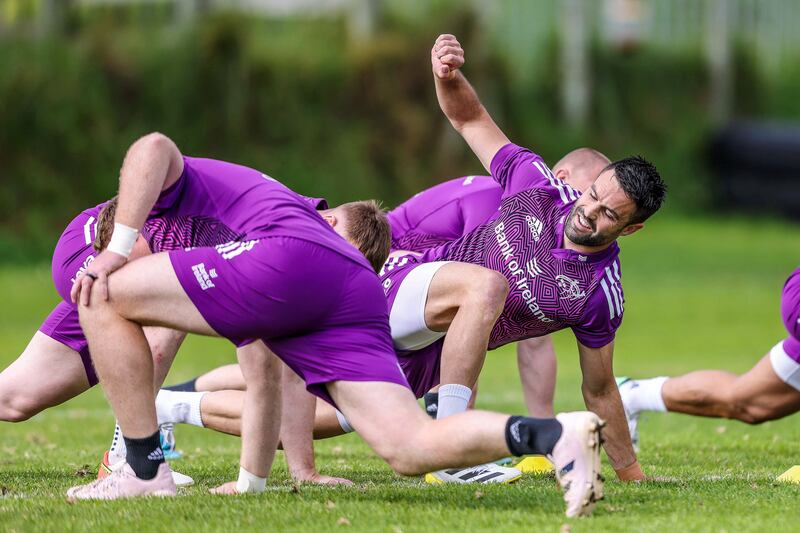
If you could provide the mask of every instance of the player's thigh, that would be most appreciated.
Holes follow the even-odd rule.
[[[738,378],[733,385],[733,392],[736,403],[747,408],[757,419],[775,419],[800,411],[800,391],[786,383],[776,372],[769,354],[767,354],[749,371]]]
[[[394,383],[375,381],[336,381],[327,384],[328,392],[355,431],[374,449],[385,458],[393,456],[399,447],[406,446],[416,431],[420,431],[432,421],[420,408],[410,389]]]
[[[461,306],[475,302],[484,303],[488,305],[501,304],[505,299],[508,289],[507,282],[501,273],[474,264],[455,262],[448,262],[438,269],[431,280],[427,292],[427,298],[425,304],[425,321],[429,328],[435,331],[446,331]]]
[[[108,280],[110,303],[119,314],[129,320],[145,325],[159,326],[206,335],[216,335],[215,331],[211,328],[185,292],[176,275],[168,253],[159,253],[133,261],[110,275]]]
[[[314,439],[323,439],[346,434],[340,423],[337,414],[336,409],[328,403],[318,398],[316,404],[314,427]]]
[[[88,390],[90,386],[80,354],[58,341],[42,333],[37,331],[24,351],[11,365],[0,373],[0,402],[4,408],[27,418],[47,408],[64,402]]]

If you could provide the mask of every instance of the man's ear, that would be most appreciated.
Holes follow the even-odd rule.
[[[644,223],[637,223],[635,224],[631,224],[625,227],[620,234],[620,236],[627,236],[632,234],[640,230],[644,227]]]
[[[557,169],[554,174],[557,178],[563,181],[567,181],[570,177],[570,173],[567,169],[562,167],[562,168]]]
[[[327,214],[323,214],[322,216],[330,226],[335,228],[336,226],[338,221],[335,215],[329,213]]]

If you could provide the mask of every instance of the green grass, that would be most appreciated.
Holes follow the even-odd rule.
[[[87,479],[79,474],[92,471],[110,437],[112,417],[98,389],[19,425],[0,424],[0,530],[75,531],[120,529],[186,531],[247,529],[277,531],[560,531],[565,523],[574,531],[800,531],[797,509],[800,486],[777,485],[772,480],[791,465],[800,463],[800,427],[795,417],[754,427],[739,423],[671,415],[649,415],[642,424],[640,460],[649,474],[677,478],[674,483],[650,483],[638,486],[607,482],[607,496],[591,519],[565,520],[559,494],[550,478],[527,477],[512,487],[428,487],[417,478],[398,478],[355,435],[316,444],[321,471],[354,479],[356,488],[291,487],[282,457],[278,457],[270,491],[264,495],[233,498],[210,497],[206,489],[236,476],[239,440],[196,428],[178,428],[178,445],[186,453],[176,468],[194,477],[198,484],[176,499],[69,505],[62,496],[66,488]],[[623,278],[627,303],[625,322],[617,338],[616,373],[638,376],[673,374],[700,368],[748,369],[783,336],[778,307],[782,282],[798,264],[799,227],[779,222],[719,219],[655,220],[645,232],[623,240]],[[0,268],[0,284],[7,292],[0,313],[0,367],[14,360],[56,300],[46,268]],[[513,349],[505,348],[489,354],[478,402],[480,407],[512,412],[523,411]],[[190,339],[177,359],[168,381],[182,380],[234,359],[233,349],[222,340]],[[580,409],[580,377],[572,334],[563,332],[555,337],[560,364],[557,398],[558,410]]]

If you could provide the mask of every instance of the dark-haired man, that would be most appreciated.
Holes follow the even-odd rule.
[[[454,36],[444,34],[436,40],[431,57],[438,99],[443,112],[503,189],[500,211],[493,219],[459,239],[419,255],[392,254],[381,272],[384,289],[390,302],[390,322],[399,359],[409,380],[421,387],[415,390],[418,396],[439,383],[439,418],[465,411],[484,359],[487,345],[492,349],[507,343],[570,327],[576,335],[584,379],[583,392],[587,407],[609,421],[605,448],[620,479],[640,479],[644,477],[632,448],[624,414],[612,370],[613,338],[622,318],[623,302],[616,237],[634,234],[661,205],[666,189],[655,168],[638,156],[611,163],[583,195],[556,179],[539,156],[510,143],[488,114],[459,69],[464,63],[463,50]],[[434,473],[440,481],[459,481],[460,471]]]

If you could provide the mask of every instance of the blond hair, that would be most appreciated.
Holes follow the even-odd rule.
[[[114,221],[119,198],[116,196],[107,202],[98,215],[95,240],[93,242],[93,248],[98,252],[104,250],[109,244],[114,228]]]

